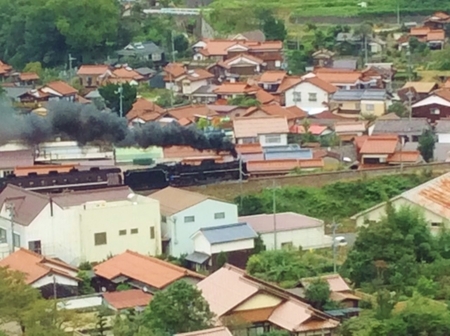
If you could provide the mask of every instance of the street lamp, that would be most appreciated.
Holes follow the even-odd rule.
[[[119,101],[120,107],[119,105],[120,112],[120,116],[122,119],[123,115],[123,85],[121,82],[117,91],[114,92],[117,94],[119,94]]]

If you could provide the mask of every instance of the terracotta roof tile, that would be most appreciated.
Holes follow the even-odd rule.
[[[302,119],[308,117],[308,114],[303,110],[296,106],[290,106],[292,107],[288,107],[284,108],[287,109],[292,114],[297,116],[297,118]]]
[[[389,136],[369,136],[364,142],[360,150],[360,154],[393,154],[396,150],[397,146],[399,142],[397,137]]]
[[[264,42],[248,41],[222,40],[217,40],[203,39],[202,41],[207,45],[198,51],[205,56],[225,56],[228,54],[228,50],[232,47],[240,45],[247,49],[248,52],[254,51],[256,52],[266,50],[270,50],[281,51],[283,46],[282,41],[268,41]]]
[[[256,143],[257,144],[237,144],[235,150],[240,154],[255,154],[264,153],[260,144]]]
[[[287,76],[287,72],[285,71],[265,71],[261,76],[259,80],[260,83],[275,83],[280,82]]]
[[[9,65],[1,61],[0,62],[0,75],[4,75],[11,71],[12,69],[13,68]]]
[[[336,119],[343,120],[347,120],[350,118],[343,117],[337,114],[335,114],[330,111],[325,111],[323,112],[311,115],[310,118],[313,119]]]
[[[233,336],[229,330],[225,327],[217,327],[215,328],[214,328],[185,333],[181,333],[173,336]]]
[[[124,276],[128,278],[133,279],[158,289],[162,289],[175,281],[185,277],[193,277],[201,280],[204,276],[175,265],[171,263],[153,257],[142,255],[128,250],[125,252],[115,256],[102,263],[98,264],[94,269],[96,275],[107,279],[112,280],[120,276]]]
[[[249,323],[255,323],[268,321],[270,317],[277,308],[277,306],[273,306],[275,307],[270,307],[257,309],[238,311],[233,314],[233,317],[235,317],[240,320],[242,320]]]
[[[300,109],[294,106],[289,109],[281,106],[277,104],[271,104],[269,105],[264,105],[257,107],[252,107],[247,110],[245,116],[249,116],[257,111],[262,111],[269,116],[274,116],[285,117],[289,120],[306,118],[306,113]]]
[[[103,293],[103,297],[106,302],[113,307],[118,310],[127,309],[138,307],[143,307],[147,306],[153,297],[154,296],[139,289],[132,289],[130,290],[114,292],[109,292]]]
[[[115,69],[113,72],[113,76],[117,77],[116,78],[128,80],[134,80],[139,81],[137,80],[142,80],[144,77],[132,69],[131,68],[121,67],[122,68]]]
[[[255,98],[262,104],[267,104],[271,103],[275,101],[275,97],[271,94],[262,89],[258,89],[255,93]]]
[[[255,92],[259,90],[259,88],[257,88],[242,82],[238,82],[234,83],[224,83],[222,84],[214,90],[214,93],[219,94],[242,94],[252,92],[257,93]]]
[[[25,280],[27,284],[31,284],[43,277],[49,274],[55,273],[61,276],[75,280],[79,280],[74,276],[78,271],[77,269],[61,261],[45,257],[23,248],[20,248],[19,250],[8,256],[0,261],[0,267],[8,267],[12,270],[21,272],[25,274]]]
[[[204,69],[192,69],[194,70],[189,70],[186,72],[187,78],[188,79],[192,82],[198,81],[201,80],[209,79],[214,77],[214,75]]]
[[[184,118],[191,119],[195,117],[196,116],[214,116],[218,114],[206,105],[186,105],[188,106],[183,106],[175,108],[169,109],[167,110],[167,114],[178,120],[180,120]]]
[[[240,54],[224,61],[219,61],[218,63],[223,66],[227,68],[229,68],[233,65],[229,63],[231,63],[237,60],[242,59],[246,59],[252,62],[256,63],[260,65],[265,62],[263,60],[255,56],[250,55],[246,54]]]
[[[364,121],[357,121],[349,122],[339,121],[335,123],[334,128],[336,133],[361,132],[365,132],[366,130],[366,122]]]
[[[47,87],[55,91],[64,96],[69,95],[73,95],[77,93],[78,91],[74,88],[65,82],[61,81],[55,81],[46,84],[43,89]]]
[[[27,72],[25,73],[20,73],[19,75],[19,79],[22,81],[28,81],[35,80],[39,80],[40,78],[37,73],[31,72]]]
[[[358,71],[333,71],[335,72],[319,70],[321,71],[319,71],[315,72],[316,76],[323,81],[327,82],[331,84],[353,84],[360,80],[362,77],[362,73]]]
[[[441,29],[437,29],[439,30],[433,30],[428,33],[426,38],[428,42],[429,41],[441,41],[445,40],[445,31]]]
[[[410,30],[410,35],[413,36],[423,36],[427,35],[430,32],[431,28],[429,27],[412,27]]]
[[[185,74],[186,72],[186,70],[183,64],[177,63],[169,63],[164,67],[164,71],[169,75],[173,76],[173,79],[177,78]]]
[[[281,93],[286,91],[291,88],[302,82],[302,78],[300,77],[288,76],[284,78],[281,83],[277,90],[277,93]]]
[[[77,75],[90,75],[99,76],[104,74],[111,68],[107,65],[81,65],[78,71],[77,70]]]
[[[434,91],[433,94],[442,98],[450,102],[450,89],[444,88],[442,89]]]
[[[309,126],[308,132],[312,134],[317,136],[321,135],[324,131],[328,129],[328,127],[324,125],[321,125],[313,124]],[[290,133],[299,134],[304,134],[306,133],[305,129],[303,125],[294,125],[290,127]]]
[[[133,119],[138,118],[144,120],[145,122],[149,121],[153,121],[162,116],[165,112],[165,110],[153,102],[148,100],[144,98],[138,98],[133,105],[131,110],[127,113],[126,117],[129,121]]]
[[[337,91],[337,87],[336,87],[328,82],[323,80],[318,77],[308,77],[310,78],[305,78],[303,81],[311,84],[327,92],[328,93],[333,93]]]
[[[238,118],[233,120],[233,124],[234,132],[236,138],[255,137],[261,134],[287,134],[289,131],[286,117],[275,117],[260,117]]]
[[[397,151],[388,157],[387,161],[388,163],[405,162],[412,163],[416,163],[420,161],[421,156],[419,151]]]

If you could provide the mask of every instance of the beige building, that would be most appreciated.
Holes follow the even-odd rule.
[[[390,98],[385,89],[354,89],[350,90],[340,90],[334,93],[330,101],[330,106],[332,110],[337,110],[340,115],[348,117],[355,117],[355,115],[368,116],[368,115],[381,116],[385,114],[390,103]]]
[[[390,200],[392,206],[396,209],[405,206],[419,209],[429,224],[432,233],[436,233],[444,226],[449,229],[448,219],[450,218],[450,205],[447,200],[450,198],[450,172],[405,192],[395,197]],[[351,218],[356,220],[357,226],[362,226],[368,223],[380,221],[386,214],[386,202],[384,202],[355,215]]]

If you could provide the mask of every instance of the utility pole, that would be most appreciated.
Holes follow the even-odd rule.
[[[400,25],[400,7],[399,0],[397,0],[397,23],[399,27]]]
[[[69,79],[72,79],[73,73],[73,66],[72,61],[76,60],[76,58],[73,58],[71,54],[69,53],[68,57],[69,65]]]
[[[276,191],[275,180],[273,180],[273,202],[273,218],[274,236],[274,250],[277,250],[277,231],[276,212]]]
[[[14,249],[14,225],[15,211],[15,207],[14,203],[6,203],[5,209],[9,212],[10,216],[10,221],[11,237],[10,254],[13,254],[15,250]]]
[[[338,226],[339,228],[339,224],[336,223],[334,217],[331,225],[332,231],[332,235],[333,243],[332,241],[333,255],[333,270],[335,274],[337,272],[336,257],[337,253],[336,248],[337,247],[336,240],[336,230]]]
[[[173,73],[169,72],[169,78],[171,85],[170,100],[170,104],[171,108],[173,108],[174,102],[173,96],[174,94],[174,85],[173,81],[172,74]],[[173,33],[172,29],[170,33],[171,37],[171,54],[172,64],[176,63],[175,62],[175,57],[174,42]]]
[[[119,94],[119,110],[120,116],[122,119],[123,115],[123,85],[121,82],[117,91],[114,92],[117,94]]]
[[[412,118],[412,104],[413,92],[412,94],[411,90],[410,88],[406,94],[408,99],[408,108],[409,120],[413,119]]]
[[[56,281],[56,277],[57,276],[53,275],[53,299],[56,300],[57,298],[57,290]]]
[[[242,183],[243,179],[242,164],[242,154],[239,153],[239,175],[240,193],[240,206],[242,210],[243,200],[243,187]]]
[[[365,58],[365,64],[369,63],[368,62],[368,57],[367,42],[367,36],[365,33],[364,38],[364,42]]]
[[[406,52],[408,64],[408,81],[411,81],[412,79],[412,74],[411,57],[411,53],[409,43]]]

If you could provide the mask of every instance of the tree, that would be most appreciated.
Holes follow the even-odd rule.
[[[245,96],[241,95],[242,96],[238,96],[228,99],[227,101],[227,105],[237,106],[242,107],[247,107],[260,106],[261,104],[258,100],[254,98],[249,96]]]
[[[35,73],[40,76],[41,76],[43,72],[43,68],[41,62],[31,62],[26,64],[23,70],[23,72],[28,72]]]
[[[329,301],[330,293],[331,293],[329,285],[325,280],[318,278],[310,283],[306,288],[305,295],[306,299],[310,302],[313,307],[317,309],[322,310],[325,304]]]
[[[214,315],[210,310],[208,304],[202,296],[201,291],[192,285],[182,280],[176,282],[171,285],[164,291],[157,292],[144,313],[145,325],[152,330],[174,334],[195,331],[205,329],[212,326],[212,322]]]
[[[145,326],[145,323],[143,314],[139,314],[133,309],[129,309],[131,310],[126,311],[121,314],[116,316],[114,320],[113,327],[113,332],[114,336],[169,336],[161,332],[155,333]]]
[[[312,52],[307,50],[302,46],[297,50],[292,50],[287,53],[287,57],[288,69],[291,74],[296,75],[301,75],[305,73],[305,69],[312,61]]]
[[[120,95],[119,90],[122,89],[122,95],[123,117],[131,110],[134,103],[136,101],[137,91],[136,87],[128,83],[121,84],[123,85],[115,84],[108,84],[99,88],[99,93],[105,101],[106,106],[116,113],[120,114]]]
[[[132,287],[127,283],[121,283],[117,286],[116,291],[126,291],[132,289]]]
[[[265,35],[267,40],[285,41],[287,35],[287,31],[285,27],[284,22],[275,18],[272,14],[269,14],[264,17],[262,29]]]
[[[258,234],[254,241],[254,254],[257,254],[261,252],[266,250],[266,245],[265,247],[264,243],[263,239],[262,239],[260,234]]]
[[[95,292],[94,288],[91,285],[91,279],[88,274],[87,271],[84,270],[80,270],[77,275],[78,278],[82,280],[79,285],[79,293],[82,295],[86,295],[91,294]]]
[[[97,314],[96,319],[97,317],[96,325],[94,333],[95,336],[104,336],[106,335],[107,325],[107,313],[106,309],[100,309],[100,310]]]
[[[176,96],[172,90],[163,90],[159,95],[155,102],[158,106],[165,108],[168,108],[174,106],[180,105],[187,102],[182,97],[178,96]]]
[[[419,139],[419,144],[418,149],[420,152],[423,158],[426,162],[430,162],[433,158],[435,145],[435,138],[433,132],[430,130],[425,130],[422,134]]]
[[[407,117],[409,114],[408,108],[402,103],[400,102],[395,102],[389,106],[388,111],[390,113],[394,113],[398,116],[402,118],[405,117]]]
[[[174,49],[177,53],[179,57],[185,57],[186,54],[189,49],[189,41],[184,34],[179,34],[174,37]]]
[[[228,257],[226,253],[226,252],[221,251],[217,256],[216,264],[216,268],[218,269],[224,266],[228,261]]]

